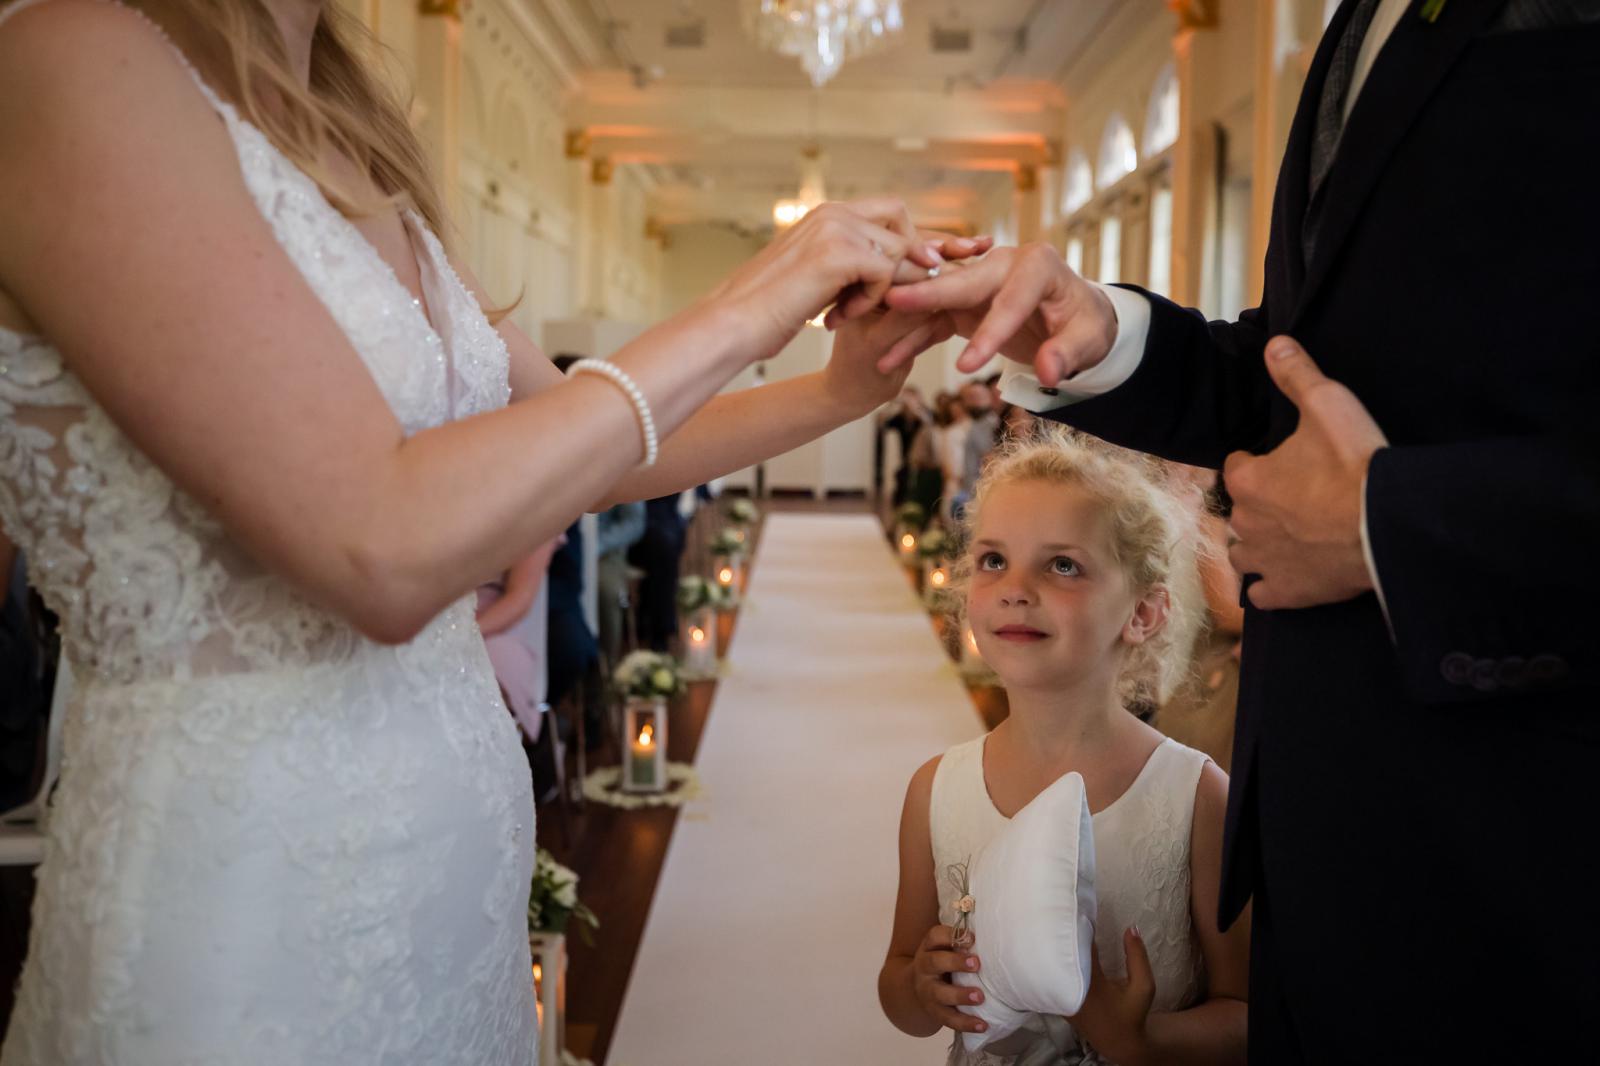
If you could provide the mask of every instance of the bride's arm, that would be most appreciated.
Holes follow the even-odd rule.
[[[0,31],[0,282],[132,442],[181,488],[210,511],[245,550],[376,640],[406,641],[451,601],[549,540],[638,464],[643,451],[632,404],[610,383],[590,375],[562,383],[501,410],[407,436],[347,338],[281,247],[245,188],[231,139],[163,43],[128,11],[100,4],[53,4],[25,10]],[[835,207],[807,218],[742,268],[719,297],[644,334],[613,358],[643,389],[662,434],[671,433],[746,364],[777,352],[801,324],[859,278],[880,296],[908,242],[853,212]]]
[[[657,465],[626,472],[589,510],[600,511],[616,503],[654,498],[685,490],[785,453],[865,415],[898,394],[911,369],[911,359],[900,362],[901,354],[915,355],[954,334],[947,318],[893,313],[867,315],[841,326],[834,334],[833,355],[823,371],[715,397],[662,441]],[[513,402],[560,385],[563,376],[519,327],[506,318],[498,327],[510,353]],[[457,272],[482,303],[486,299],[471,272],[456,263]],[[877,370],[876,361],[894,355],[898,368],[886,374]]]

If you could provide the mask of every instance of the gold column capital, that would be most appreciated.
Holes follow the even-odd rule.
[[[1038,187],[1038,168],[1032,164],[1020,164],[1013,173],[1015,190],[1025,193],[1035,191]]]
[[[1180,29],[1186,30],[1191,29],[1212,28],[1218,25],[1217,0],[1167,0],[1167,6],[1177,16]]]
[[[418,0],[418,11],[421,16],[443,16],[459,22],[462,16],[462,8],[467,0]]]
[[[591,137],[587,129],[567,129],[565,136],[565,156],[569,159],[578,159],[586,157],[591,147]]]
[[[613,174],[613,163],[608,157],[601,157],[593,160],[591,166],[591,179],[594,184],[603,186],[610,184]]]

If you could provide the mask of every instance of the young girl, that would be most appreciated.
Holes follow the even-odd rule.
[[[983,944],[961,945],[953,935],[955,886],[939,873],[975,854],[1042,790],[1071,770],[1084,778],[1094,831],[1098,908],[1092,981],[1083,1008],[1071,1019],[1037,1017],[1022,1031],[971,1056],[956,1039],[948,1061],[965,1065],[1245,1061],[1248,917],[1221,934],[1216,918],[1227,779],[1205,756],[1157,733],[1125,709],[1135,700],[1162,699],[1185,672],[1202,616],[1192,514],[1150,465],[1060,430],[1009,446],[986,470],[964,520],[967,551],[956,572],[967,616],[982,654],[1007,688],[1011,716],[987,736],[955,747],[917,770],[908,787],[900,834],[900,883],[891,944],[879,980],[881,1006],[894,1025],[915,1036],[984,1031],[984,1024],[957,1006],[981,1001],[982,992],[950,982],[950,973],[981,968]]]

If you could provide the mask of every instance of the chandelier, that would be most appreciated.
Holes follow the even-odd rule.
[[[753,0],[747,10],[746,27],[760,46],[798,59],[814,85],[819,87],[832,78],[847,59],[861,57],[879,48],[903,29],[900,0]]]

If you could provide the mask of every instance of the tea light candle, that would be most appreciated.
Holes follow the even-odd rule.
[[[691,673],[708,676],[715,672],[716,659],[710,632],[698,625],[691,625],[688,630],[688,640],[685,666]]]
[[[899,549],[902,562],[909,563],[915,559],[917,548],[917,537],[912,532],[906,532],[901,537],[899,543]]]
[[[631,777],[634,784],[640,786],[651,786],[657,778],[654,763],[657,751],[654,727],[652,723],[646,722],[633,742],[632,747]]]

